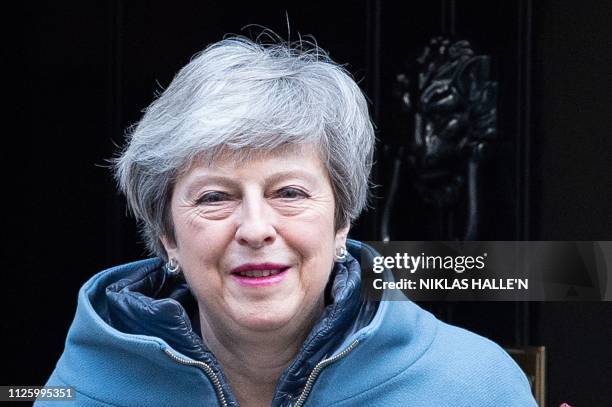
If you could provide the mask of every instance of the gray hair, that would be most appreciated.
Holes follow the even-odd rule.
[[[327,53],[309,42],[261,44],[242,37],[232,37],[213,44],[194,56],[190,62],[180,70],[166,90],[147,108],[141,120],[129,129],[127,145],[113,163],[117,182],[138,222],[147,246],[152,253],[166,259],[166,253],[160,237],[164,236],[173,243],[175,239],[169,207],[174,183],[191,165],[202,160],[211,164],[225,152],[230,152],[240,159],[248,159],[251,153],[269,151],[308,143],[317,146],[330,178],[336,202],[335,215],[336,230],[355,220],[367,205],[375,137],[365,97],[346,69],[331,60]]]

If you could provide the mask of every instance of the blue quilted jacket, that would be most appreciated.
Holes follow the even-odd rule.
[[[526,377],[505,351],[493,342],[460,328],[443,323],[411,301],[364,301],[361,295],[360,261],[369,262],[376,253],[367,245],[349,239],[347,261],[335,265],[328,289],[328,303],[322,316],[305,341],[299,353],[279,379],[272,406],[489,406],[494,407],[535,406]],[[199,332],[196,303],[183,279],[167,279],[160,259],[149,259],[112,268],[95,275],[80,289],[76,315],[68,333],[64,351],[48,381],[46,386],[73,386],[76,391],[76,401],[65,401],[68,406],[239,406],[218,362],[202,341]],[[65,402],[39,401],[36,406],[60,406]]]

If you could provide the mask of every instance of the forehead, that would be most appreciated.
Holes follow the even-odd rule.
[[[313,177],[323,175],[328,180],[327,170],[318,148],[310,143],[300,145],[289,145],[270,150],[258,150],[252,149],[244,150],[223,150],[211,157],[204,157],[194,161],[190,167],[179,178],[179,183],[194,177],[199,177],[208,174],[218,174],[230,177],[243,175],[257,172],[261,175],[270,175],[274,172],[312,173]]]

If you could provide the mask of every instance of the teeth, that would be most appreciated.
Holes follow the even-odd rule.
[[[251,270],[240,272],[239,275],[249,277],[265,277],[278,274],[281,271],[276,269],[277,270]]]

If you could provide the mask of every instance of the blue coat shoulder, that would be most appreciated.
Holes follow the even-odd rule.
[[[446,324],[438,320],[431,314],[410,301],[391,301],[381,303],[377,316],[372,322],[373,329],[362,338],[362,342],[347,358],[323,373],[320,382],[314,387],[309,406],[386,406],[439,407],[452,406],[515,407],[536,406],[527,378],[520,368],[502,348],[490,340],[461,328]],[[337,388],[325,391],[326,383],[342,383]],[[377,322],[381,312],[386,316]]]

